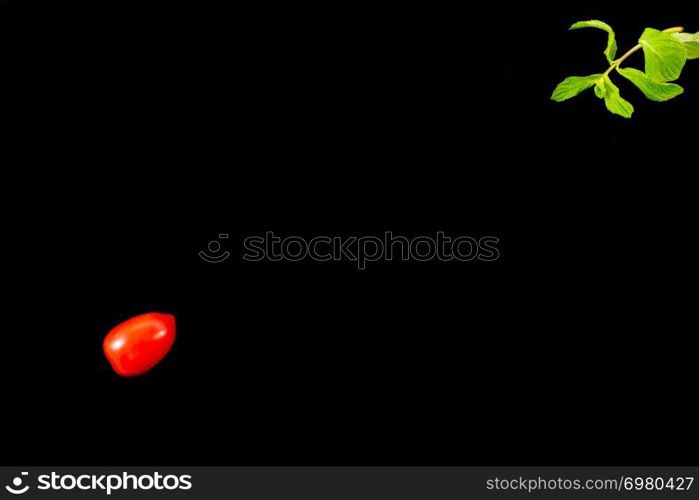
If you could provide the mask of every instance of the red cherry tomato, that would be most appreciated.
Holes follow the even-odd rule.
[[[132,376],[144,373],[152,368],[165,357],[174,343],[176,331],[175,324],[175,317],[171,315],[158,313],[146,313],[129,319],[119,324],[110,331],[105,338],[103,344],[104,353],[116,373],[123,376]]]

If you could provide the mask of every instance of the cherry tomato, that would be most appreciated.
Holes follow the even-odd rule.
[[[104,352],[113,369],[117,374],[128,377],[145,373],[161,361],[169,351],[174,343],[176,332],[174,315],[151,312],[133,317],[121,323],[112,329],[106,336],[103,343]]]

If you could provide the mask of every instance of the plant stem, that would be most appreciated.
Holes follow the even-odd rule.
[[[612,62],[610,66],[603,75],[606,76],[616,67],[618,66],[626,59],[635,52],[641,49],[641,45],[638,44],[628,51],[620,58]]]
[[[673,27],[671,28],[670,28],[663,30],[663,32],[668,33],[677,33],[685,31],[683,27]]]
[[[639,43],[628,51],[622,56],[611,63],[610,67],[604,72],[603,76],[608,76],[611,71],[615,68],[619,66],[622,62],[635,52],[641,49],[641,45]],[[676,33],[684,31],[684,27],[674,27],[663,30],[663,32],[668,33]]]

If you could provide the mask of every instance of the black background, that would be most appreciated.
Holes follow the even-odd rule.
[[[5,291],[2,361],[2,463],[38,464],[666,464],[696,462],[694,299],[696,125],[699,62],[689,61],[679,81],[686,93],[667,103],[649,102],[626,81],[614,80],[637,111],[630,121],[610,114],[591,92],[559,105],[548,98],[563,77],[603,72],[605,35],[595,30],[565,31],[574,21],[598,18],[615,27],[621,53],[631,47],[646,26],[699,28],[699,17],[687,7],[669,6],[649,12],[632,5],[546,6],[404,4],[260,5],[254,8],[204,2],[5,2],[0,5]],[[241,260],[242,237],[272,231],[282,235],[432,235],[441,230],[451,235],[498,236],[502,255],[496,263],[376,263],[359,272],[352,263],[246,263]],[[142,377],[124,380],[112,372],[101,351],[101,339],[117,322],[149,310],[176,314],[179,340],[161,365]],[[231,260],[219,265],[204,264],[196,254],[220,233],[230,233]],[[639,53],[628,64],[642,68]]]

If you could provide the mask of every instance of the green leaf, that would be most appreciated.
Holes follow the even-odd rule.
[[[605,94],[605,92],[604,88],[602,84],[598,82],[597,81],[594,90],[595,94],[598,98],[603,99]]]
[[[617,50],[617,44],[615,38],[615,34],[610,25],[598,20],[588,20],[574,23],[568,30],[573,30],[581,28],[590,27],[597,28],[606,31],[608,34],[608,39],[607,46],[604,52],[608,62],[611,63],[615,58]]]
[[[681,43],[682,43],[686,50],[687,54],[687,59],[695,59],[699,58],[699,32],[693,34],[689,33],[679,32],[681,33],[674,33],[670,35]]]
[[[687,58],[687,53],[683,44],[670,34],[651,28],[646,28],[639,41],[645,56],[645,73],[652,78],[662,82],[666,82],[675,80],[679,77]]]
[[[634,68],[622,68],[616,67],[618,72],[637,86],[645,95],[649,99],[660,102],[669,100],[683,93],[684,89],[680,86],[672,83],[668,83],[658,82],[639,70]]]
[[[596,85],[595,92],[598,97],[604,98],[607,109],[611,112],[626,118],[630,118],[634,110],[633,106],[627,101],[620,96],[619,90],[605,74],[603,77],[595,82]]]
[[[603,75],[599,74],[592,75],[581,77],[575,76],[569,77],[562,81],[555,89],[551,97],[552,100],[559,102],[569,99],[577,95],[581,92],[594,85],[596,80],[597,80]]]

